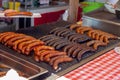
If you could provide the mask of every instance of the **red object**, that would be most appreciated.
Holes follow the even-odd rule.
[[[0,2],[0,7],[2,7],[2,0]]]
[[[120,80],[120,54],[117,53],[113,50],[110,51],[101,56],[97,58],[92,61],[91,61],[75,70],[69,73],[64,76],[65,77],[71,80]]]
[[[34,25],[36,26],[41,24],[53,22],[58,20],[64,12],[66,10],[60,10],[62,11],[53,12],[42,14],[40,15],[43,17],[39,18],[35,18],[34,21]]]
[[[62,14],[66,11],[64,10],[59,10],[61,11],[52,12],[41,14],[42,17],[40,18],[35,18],[34,21],[34,26],[36,26],[42,24],[49,23],[57,21],[61,16],[62,18]],[[77,18],[78,22],[81,18],[82,16],[82,8],[79,7],[78,12],[78,20]]]

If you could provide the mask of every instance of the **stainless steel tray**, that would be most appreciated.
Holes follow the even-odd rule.
[[[16,69],[14,70],[19,71],[24,74],[26,78],[31,79],[35,78],[35,77],[39,76],[48,72],[47,70],[33,64],[27,61],[20,58],[14,56],[9,53],[5,52],[1,50],[0,51],[0,63],[2,63],[6,65],[11,68]]]

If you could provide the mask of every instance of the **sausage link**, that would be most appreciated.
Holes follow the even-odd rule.
[[[53,67],[56,71],[58,69],[58,65],[61,63],[66,62],[71,62],[73,59],[69,57],[64,56],[66,57],[60,57],[53,62]]]

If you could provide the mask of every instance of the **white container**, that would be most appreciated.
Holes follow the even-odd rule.
[[[39,0],[39,3],[42,4],[49,4],[50,0]]]

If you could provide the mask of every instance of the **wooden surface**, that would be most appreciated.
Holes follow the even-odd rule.
[[[77,17],[78,11],[79,0],[69,0],[69,10],[68,21],[74,23],[77,21]]]

